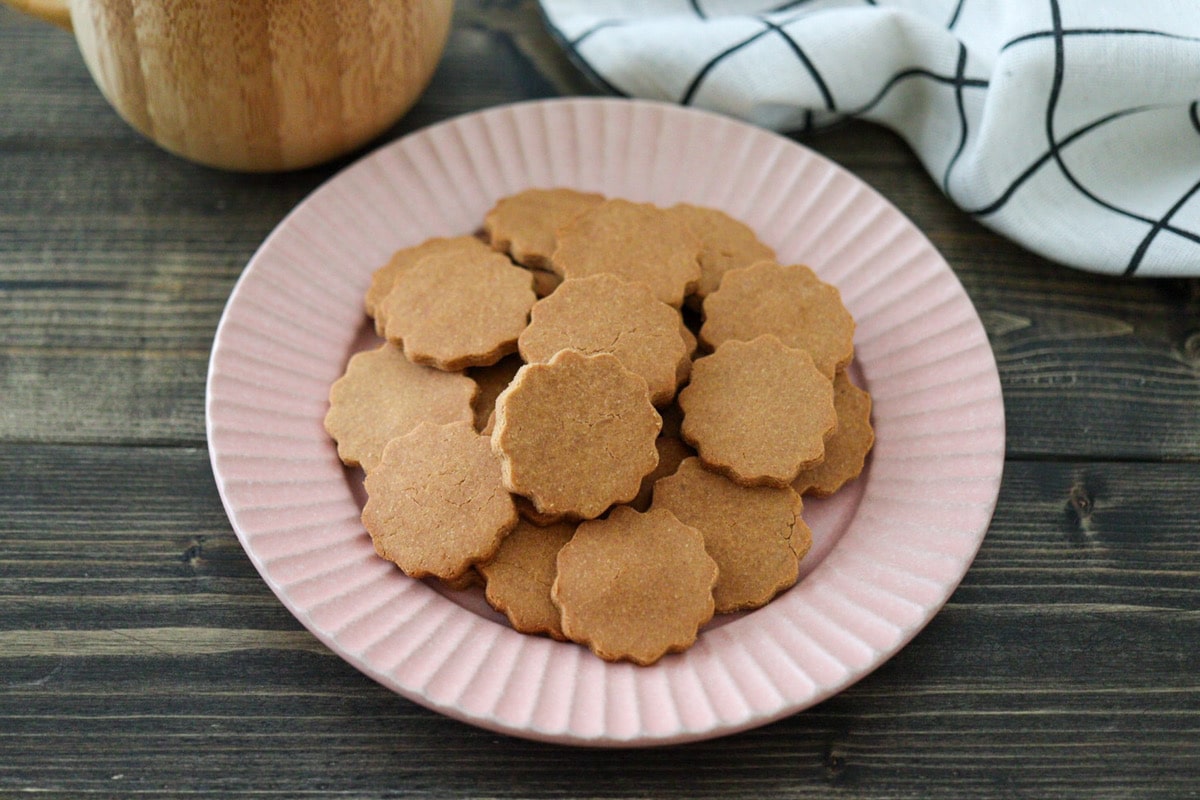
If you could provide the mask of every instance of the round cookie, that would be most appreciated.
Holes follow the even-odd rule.
[[[656,299],[648,286],[641,283],[628,283],[613,275],[599,274],[587,278],[566,280],[552,295],[537,302],[532,309],[530,322],[518,340],[519,353],[527,363],[544,363],[560,350],[573,349],[587,354],[612,353],[626,368],[646,380],[653,404],[662,405],[673,400],[681,375],[686,377],[686,364],[691,364],[687,344],[681,335],[682,325],[678,311]]]
[[[787,346],[807,350],[822,373],[832,380],[837,370],[844,368],[852,359],[855,322],[844,306],[837,288],[820,280],[811,269],[802,265],[783,266],[773,262],[760,263],[726,272],[718,289],[703,300],[704,322],[699,334],[701,344],[711,350],[730,340],[748,341],[764,334],[772,334]]]
[[[397,564],[407,574],[416,578],[434,576],[450,582],[459,578],[473,565],[492,558],[506,534],[517,524],[518,518],[512,499],[501,482],[499,465],[486,438],[479,435],[469,421],[443,425],[419,424],[412,432],[389,442],[378,465],[367,474],[364,484],[368,498],[361,517],[379,555]]]
[[[505,256],[487,249],[482,253],[445,253],[430,255],[400,274],[378,309],[384,320],[384,334],[388,340],[401,346],[409,360],[451,371],[473,366],[489,366],[515,351],[517,339],[527,324],[529,312],[536,299],[530,272],[512,264]]]
[[[860,474],[865,464],[866,457],[874,443],[874,434],[870,419],[872,406],[871,396],[851,382],[845,371],[839,371],[834,380],[834,404],[838,418],[838,428],[825,442],[825,458],[819,465],[801,472],[791,485],[797,492],[821,497],[830,495]]]
[[[324,419],[324,427],[337,444],[339,458],[349,466],[360,466],[369,471],[377,464],[388,441],[407,433],[423,421],[439,424],[472,420],[471,404],[478,388],[462,374],[449,373],[412,363],[394,346],[385,344],[373,350],[360,352],[350,358],[345,372],[330,388],[330,407]]]
[[[542,528],[522,519],[506,537],[493,558],[477,567],[486,580],[485,598],[492,607],[506,615],[515,631],[534,634],[544,633],[557,640],[564,640],[558,608],[551,602],[550,591],[557,571],[556,562],[558,552],[573,536],[576,525],[571,523],[557,523]]]
[[[717,289],[725,272],[766,260],[775,261],[775,251],[761,241],[750,227],[719,209],[680,203],[667,209],[669,213],[680,216],[701,241],[699,257],[701,275],[693,296],[689,300],[689,306],[695,301],[698,309],[698,303]]]
[[[551,260],[551,269],[567,279],[582,278],[608,272],[628,282],[647,283],[657,299],[678,308],[700,279],[699,253],[700,243],[683,219],[651,204],[612,199],[587,210],[559,229],[557,246]]]
[[[626,659],[643,666],[653,664],[668,652],[681,652],[694,643],[699,629],[713,615],[712,589],[718,577],[718,567],[705,551],[703,535],[665,510],[651,510],[643,515],[627,507],[618,507],[605,519],[581,523],[571,541],[559,551],[551,598],[560,610],[563,633],[571,640],[587,645],[597,656],[610,661]]]
[[[494,450],[500,456],[505,484],[510,491],[528,497],[542,515],[570,515],[585,519],[596,517],[613,504],[627,502],[636,495],[642,478],[658,464],[655,443],[662,421],[651,403],[645,381],[622,366],[617,358],[609,354],[587,355],[571,350],[562,350],[547,363],[526,365],[496,401],[496,417],[491,439]]]
[[[652,508],[670,510],[682,522],[699,530],[704,537],[706,550],[718,565],[719,576],[713,591],[716,614],[760,607],[796,582],[800,560],[812,546],[811,532],[801,517],[803,506],[800,496],[789,487],[745,487],[703,467],[698,458],[687,458],[674,474],[659,481],[655,486]]]
[[[398,275],[429,255],[456,252],[487,252],[488,246],[475,236],[464,235],[456,237],[438,237],[429,239],[415,246],[398,250],[391,256],[388,262],[374,271],[370,284],[364,296],[364,305],[367,314],[375,319],[375,327],[378,334],[383,336],[384,320],[378,315],[378,306],[391,289]]]
[[[678,403],[683,412],[682,438],[696,449],[704,463],[744,485],[788,486],[802,470],[818,463],[824,457],[824,440],[836,427],[832,382],[818,370],[807,352],[784,346],[775,336],[765,335],[748,342],[733,340],[721,344],[713,354],[694,361],[691,382],[681,391]]]
[[[487,213],[484,220],[484,229],[494,249],[509,254],[514,261],[532,269],[547,270],[556,245],[556,230],[584,211],[605,201],[604,195],[565,188],[532,188],[501,199]]]

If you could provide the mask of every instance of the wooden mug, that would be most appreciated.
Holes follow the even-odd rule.
[[[239,171],[282,171],[313,165],[351,151],[390,127],[413,105],[427,85],[442,54],[449,31],[453,0],[2,0],[7,3],[74,31],[83,59],[104,96],[128,123],[167,150],[203,164]]]

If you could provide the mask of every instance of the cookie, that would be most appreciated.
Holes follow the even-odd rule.
[[[449,582],[460,578],[475,564],[492,558],[505,535],[517,525],[518,517],[511,497],[501,482],[499,465],[487,439],[479,435],[469,421],[444,425],[420,424],[410,433],[389,442],[378,465],[367,474],[364,484],[368,498],[362,512],[362,521],[379,555],[397,564],[401,570],[415,579],[433,576]]]
[[[584,211],[605,201],[604,195],[565,188],[532,188],[501,199],[487,213],[484,220],[484,229],[494,250],[506,253],[516,262],[532,269],[547,270],[556,245],[556,230]]]
[[[745,487],[705,468],[697,458],[687,458],[674,474],[659,481],[655,486],[652,508],[670,510],[680,521],[699,530],[704,538],[706,550],[719,567],[719,576],[713,591],[716,614],[760,607],[796,582],[800,561],[812,546],[811,532],[801,517],[803,504],[800,496],[790,487]]]
[[[397,277],[391,290],[379,304],[378,311],[384,318],[384,334],[388,340],[401,346],[406,356],[415,362],[451,371],[473,366],[487,366],[516,351],[517,339],[527,324],[529,312],[536,299],[529,272],[514,265],[504,255],[487,250],[481,253],[444,253],[427,256]]]
[[[658,409],[662,420],[661,436],[665,436],[677,438],[681,438],[681,429],[683,418],[683,412],[679,407],[677,398],[676,402],[664,407]]]
[[[682,325],[678,311],[656,299],[648,286],[641,283],[627,283],[613,275],[599,274],[587,278],[566,280],[552,295],[537,302],[532,309],[530,322],[518,340],[519,355],[528,363],[544,363],[560,350],[571,349],[587,354],[611,353],[628,369],[643,378],[648,385],[652,403],[662,405],[673,400],[681,373],[686,374],[684,364],[691,364],[686,342],[681,336]]]
[[[459,576],[455,578],[440,580],[440,584],[453,591],[463,591],[484,585],[484,579],[478,571],[477,565],[467,570]]]
[[[456,237],[438,237],[429,239],[415,246],[401,249],[395,252],[386,264],[374,271],[369,287],[364,295],[364,304],[367,315],[375,319],[376,333],[383,335],[384,321],[378,314],[378,306],[391,289],[398,275],[429,255],[453,252],[486,252],[488,248],[486,244],[475,236],[464,235]]]
[[[495,410],[493,409],[489,414],[486,420],[481,427],[478,428],[480,433],[485,436],[490,437],[494,429],[495,421]]]
[[[518,494],[513,494],[514,503],[521,518],[538,527],[547,527],[566,522],[579,522],[581,518],[572,514],[540,512],[528,498]]]
[[[834,378],[834,404],[838,418],[837,430],[825,441],[825,458],[819,465],[803,471],[791,484],[797,492],[821,497],[831,495],[845,484],[858,477],[864,467],[866,457],[874,443],[874,434],[870,419],[872,404],[870,395],[852,383],[845,371],[841,371]]]
[[[688,327],[681,321],[679,331],[687,356],[679,362],[676,374],[676,387],[681,386],[688,381],[691,372],[692,360],[695,355],[698,345],[698,340]]]
[[[626,507],[618,507],[605,519],[581,523],[572,539],[560,550],[557,559],[557,576],[551,588],[551,598],[560,610],[562,629],[568,639],[587,645],[597,656],[609,661],[628,660],[640,665],[652,665],[668,652],[681,652],[694,643],[700,627],[713,616],[712,589],[718,578],[718,567],[705,551],[702,535],[666,510],[654,510],[643,514]]]
[[[388,441],[407,433],[423,421],[438,424],[472,420],[471,403],[477,391],[475,384],[463,375],[445,372],[412,363],[394,346],[385,344],[375,349],[358,353],[350,358],[345,373],[330,387],[330,406],[324,419],[324,427],[337,444],[338,457],[349,466],[361,466],[368,471],[377,464]]]
[[[655,444],[659,459],[656,467],[642,479],[638,494],[627,504],[636,510],[644,512],[650,508],[655,486],[659,480],[673,474],[684,460],[695,455],[695,451],[677,436],[663,434],[657,438]]]
[[[557,246],[551,259],[551,269],[567,279],[583,278],[602,273],[613,274],[625,281],[647,283],[658,300],[678,308],[698,283],[700,275],[699,261],[700,243],[683,219],[651,204],[611,199],[585,211],[559,229]]]
[[[818,368],[830,379],[852,360],[855,322],[842,303],[837,288],[820,280],[811,269],[802,265],[783,266],[773,262],[760,263],[726,272],[718,289],[703,300],[704,322],[699,335],[701,344],[708,350],[715,349],[724,342],[734,340],[748,341],[764,334],[772,334],[787,346],[808,350]]]
[[[557,640],[565,639],[561,626],[559,611],[550,598],[551,587],[556,576],[558,551],[573,537],[576,524],[558,523],[545,527],[538,527],[523,519],[505,538],[494,557],[477,568],[486,580],[485,598],[492,607],[506,616],[514,629],[522,633],[545,634]]]
[[[694,361],[691,381],[680,393],[678,403],[683,412],[682,438],[696,449],[705,464],[746,485],[788,486],[802,470],[814,465],[824,457],[824,442],[837,425],[832,382],[818,370],[808,352],[785,346],[773,335],[763,335],[749,342],[730,340],[719,346],[713,354]]]
[[[542,298],[548,296],[553,293],[562,282],[563,278],[555,273],[548,270],[530,268],[529,271],[533,279],[533,286],[535,293],[538,298]]]
[[[670,213],[681,217],[701,242],[699,261],[701,274],[693,296],[689,300],[690,304],[697,304],[717,289],[726,271],[748,266],[763,260],[775,261],[775,250],[762,242],[750,227],[719,209],[681,203],[666,209]]]
[[[511,382],[524,362],[517,356],[511,355],[490,366],[471,368],[466,373],[478,385],[478,393],[473,403],[476,428],[481,432],[490,433],[489,422],[493,418],[496,398]]]
[[[508,490],[527,497],[541,514],[558,515],[567,514],[590,520],[614,504],[627,502],[637,494],[641,479],[655,467],[658,457],[654,443],[662,422],[650,401],[645,381],[624,367],[616,357],[606,353],[590,356],[571,350],[561,350],[547,363],[525,365],[497,400],[495,425],[490,442],[500,458],[504,482]]]

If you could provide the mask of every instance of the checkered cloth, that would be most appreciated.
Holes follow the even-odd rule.
[[[615,94],[672,101],[722,112],[781,131],[804,132],[852,115],[886,125],[904,137],[947,197],[984,224],[1057,262],[1102,273],[1148,276],[1200,275],[1200,2],[1196,0],[750,0],[540,0],[549,25],[578,63]]]

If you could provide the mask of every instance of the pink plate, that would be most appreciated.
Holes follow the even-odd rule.
[[[922,234],[896,209],[853,175],[784,137],[710,113],[644,101],[568,98],[501,107],[453,119],[397,140],[342,171],[300,204],[263,243],[235,287],[216,334],[207,386],[207,431],[214,474],[233,528],[264,580],[299,620],[338,655],[404,697],[474,725],[533,739],[601,746],[661,744],[708,738],[760,725],[811,706],[855,682],[895,653],[931,619],[958,584],[981,544],[997,499],[1005,442],[1002,398],[995,362],[980,320],[952,271]],[[353,475],[342,467],[322,426],[330,384],[340,375],[365,326],[362,299],[371,273],[396,249],[433,237],[473,232],[496,199],[531,186],[567,186],[663,205],[684,201],[720,208],[750,224],[786,263],[805,262],[838,288],[856,320],[856,378],[872,392],[877,442],[864,476],[831,499],[805,504],[816,542],[797,585],[763,609],[708,626],[694,647],[648,668],[603,662],[579,646],[516,633],[470,594],[460,598],[409,578],[377,556],[361,525]]]

